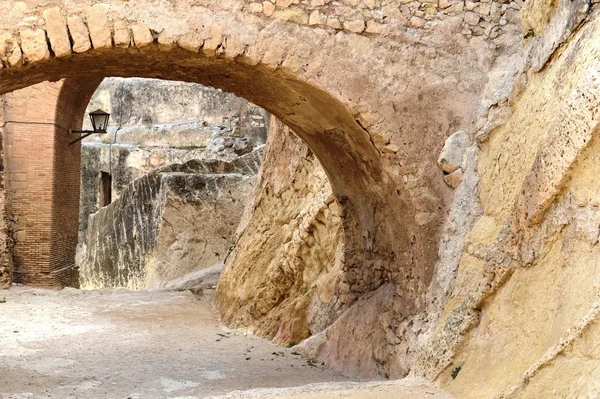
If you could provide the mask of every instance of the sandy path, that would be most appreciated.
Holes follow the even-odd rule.
[[[261,389],[248,391],[234,392],[225,395],[212,397],[207,399],[454,399],[450,395],[435,388],[425,381],[404,379],[396,381],[358,382],[325,383],[319,384],[312,384],[302,387]]]
[[[0,293],[0,299],[6,296],[6,303],[0,303],[0,398],[159,398],[192,396],[200,398],[241,389],[293,386],[322,381],[343,381],[347,379],[323,368],[308,365],[306,360],[292,353],[291,349],[283,348],[263,339],[224,330],[213,317],[208,299],[197,300],[190,292],[79,291],[75,290],[52,291],[15,288]]]
[[[283,348],[263,339],[222,328],[212,315],[209,296],[198,300],[190,292],[131,292],[115,290],[87,291],[71,290],[51,291],[18,287],[0,293],[0,299],[6,297],[6,303],[0,303],[0,399],[40,398],[120,398],[124,399],[171,398],[188,399],[222,395],[234,391],[263,388],[259,391],[230,393],[226,398],[335,398],[388,399],[444,398],[425,386],[394,386],[384,382],[359,387],[328,384],[283,391],[270,390],[279,387],[295,387],[312,383],[349,381],[342,376],[293,354],[293,349]]]

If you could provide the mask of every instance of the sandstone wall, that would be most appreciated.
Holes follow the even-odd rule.
[[[523,11],[525,38],[523,51],[516,55],[517,77],[510,85],[503,117],[488,120],[493,128],[472,131],[480,144],[472,151],[479,154],[476,172],[479,180],[476,195],[481,212],[466,236],[457,276],[440,322],[428,343],[423,348],[412,373],[436,379],[441,386],[460,398],[526,398],[555,397],[576,398],[597,397],[600,392],[597,382],[599,305],[597,272],[599,226],[597,174],[600,151],[598,101],[600,97],[600,68],[598,63],[600,22],[597,11],[584,2],[551,3],[533,1]]]
[[[80,268],[81,288],[120,287],[132,289],[158,288],[187,274],[222,262],[234,241],[236,229],[243,212],[245,203],[251,194],[255,175],[260,167],[262,150],[258,149],[231,162],[213,160],[209,161],[191,161],[161,168],[131,182],[116,201],[91,215]]]

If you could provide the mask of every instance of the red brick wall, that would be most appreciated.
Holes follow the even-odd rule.
[[[68,143],[78,137],[62,128],[80,130],[87,105],[102,79],[68,79],[64,81],[57,101],[55,122],[59,127],[55,128],[54,141],[53,178],[52,221],[50,261],[55,275],[55,280],[62,286],[78,286],[78,272],[74,269],[75,263],[75,253],[78,240],[79,220],[81,147],[79,142],[69,147]]]
[[[101,79],[83,81],[71,79],[54,83],[46,82],[13,92],[6,96],[5,116],[5,133],[8,180],[8,191],[9,209],[15,221],[13,234],[16,240],[14,250],[14,281],[36,286],[55,288],[77,284],[77,273],[74,267],[78,229],[80,167],[80,143],[71,146],[67,143],[78,136],[67,133],[67,129],[80,129],[85,107]]]

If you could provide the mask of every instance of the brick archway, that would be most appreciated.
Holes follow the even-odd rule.
[[[3,111],[4,124],[3,128],[6,159],[9,211],[13,219],[14,248],[13,252],[14,278],[16,282],[51,288],[77,284],[78,277],[74,265],[77,238],[79,205],[80,163],[80,144],[68,146],[73,137],[67,129],[80,129],[85,108],[91,96],[102,79],[68,79],[53,83],[47,82],[13,92],[6,96]]]

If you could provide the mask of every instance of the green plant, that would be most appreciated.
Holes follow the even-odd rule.
[[[459,366],[455,368],[451,373],[452,378],[455,379],[456,379],[457,376],[460,371],[461,371],[462,367],[460,366]]]
[[[5,297],[3,297],[0,301],[0,303],[6,303],[7,301]]]

